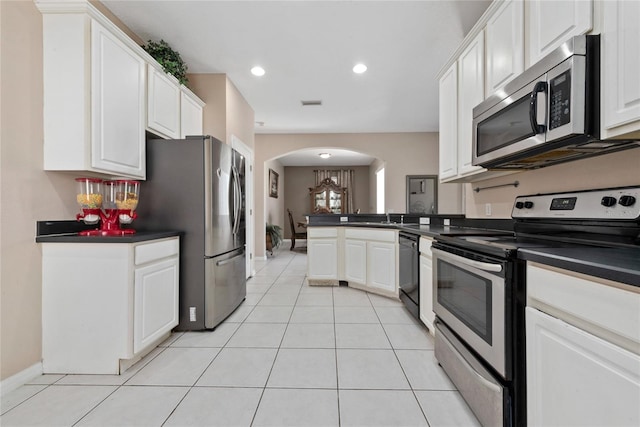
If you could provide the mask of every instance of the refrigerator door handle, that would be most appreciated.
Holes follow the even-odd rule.
[[[241,189],[239,179],[239,174],[236,167],[232,166],[233,179],[234,189],[233,188],[234,193],[233,197],[234,205],[234,212],[233,235],[237,234],[239,231],[240,218],[241,202]]]
[[[238,258],[243,257],[245,256],[244,252],[240,254],[231,258],[225,260],[219,261],[216,262],[216,266],[223,266],[227,264],[231,263]]]

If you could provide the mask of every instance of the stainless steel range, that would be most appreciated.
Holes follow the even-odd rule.
[[[640,187],[621,188],[516,197],[512,213],[515,233],[484,233],[459,235],[451,234],[438,236],[433,245],[434,309],[436,316],[435,356],[483,425],[526,426],[526,346],[525,342],[526,264],[520,250],[536,248],[578,248],[586,245],[611,250],[618,248],[638,248],[640,232]]]

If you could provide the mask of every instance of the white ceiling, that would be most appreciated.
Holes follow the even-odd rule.
[[[313,148],[308,149],[299,150],[278,158],[278,161],[284,166],[312,166],[316,167],[329,166],[369,166],[375,159],[374,157],[364,154],[348,150],[333,148]],[[323,159],[319,157],[319,153],[328,153],[332,156],[328,159]]]
[[[438,131],[438,91],[436,74],[489,4],[490,0],[446,1],[238,1],[102,0],[103,4],[144,40],[165,40],[180,53],[192,73],[226,73],[254,110],[256,122],[264,122],[264,126],[256,125],[256,133],[329,133]],[[363,61],[369,68],[362,76],[354,74],[351,67]],[[254,64],[265,68],[267,74],[258,78],[249,73]],[[322,100],[323,106],[301,107],[301,100]]]

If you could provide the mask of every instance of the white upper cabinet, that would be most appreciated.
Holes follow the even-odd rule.
[[[591,0],[550,0],[546,1],[531,1],[526,3],[529,9],[527,15],[528,32],[527,37],[528,55],[527,66],[532,65],[573,36],[584,34],[591,30],[593,26],[593,4]]]
[[[472,111],[474,107],[484,100],[484,32],[480,32],[458,59],[458,116],[457,129],[458,149],[457,158],[459,175],[465,175],[484,170],[482,167],[472,165],[473,117]]]
[[[145,147],[144,122],[145,104],[144,100],[145,90],[145,61],[131,49],[104,27],[92,19],[91,26],[91,102],[91,164],[92,168],[141,178],[145,178]]]
[[[180,138],[184,138],[189,135],[203,135],[203,111],[204,103],[190,91],[183,86],[181,92],[180,97]]]
[[[457,65],[455,62],[440,79],[439,84],[439,179],[442,181],[457,175],[457,104]]]
[[[499,8],[489,19],[485,27],[486,39],[486,93],[487,97],[492,94],[521,73],[524,69],[524,11],[522,0],[508,0],[503,2]]]
[[[171,139],[176,139],[180,138],[180,124],[181,120],[180,113],[181,91],[178,81],[172,76],[169,75],[149,64],[148,69],[147,112],[147,126],[152,132],[160,134]]]
[[[640,131],[640,1],[614,1],[602,2],[603,28],[601,38],[602,54],[602,65],[601,69],[602,77],[602,137],[622,137],[626,134]]]
[[[136,44],[130,45],[110,28],[98,22],[85,13],[47,13],[43,12],[44,129],[44,170],[88,171],[134,178],[145,178],[144,132],[146,72],[144,59],[135,50]]]

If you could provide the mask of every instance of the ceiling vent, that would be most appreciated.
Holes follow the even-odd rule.
[[[320,106],[322,105],[322,101],[320,100],[302,100],[301,103],[303,107],[306,106]]]

